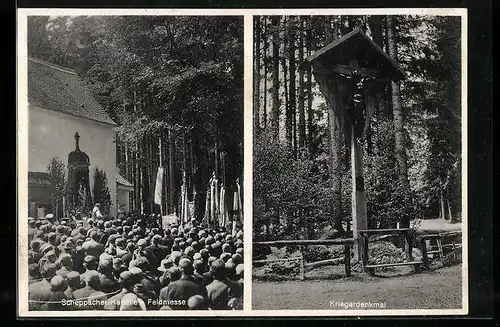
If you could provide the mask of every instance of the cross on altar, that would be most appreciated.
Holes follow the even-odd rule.
[[[364,245],[359,230],[367,230],[367,222],[366,199],[364,185],[362,144],[372,115],[388,83],[397,82],[406,78],[405,74],[392,59],[359,28],[327,45],[307,58],[302,68],[311,65],[313,74],[319,85],[320,90],[335,113],[344,135],[346,143],[350,145],[351,153],[352,197],[352,228],[353,236],[357,241],[357,249],[354,253],[355,259],[360,259],[364,252],[360,250]],[[354,96],[357,94],[361,95],[360,100],[355,101]]]

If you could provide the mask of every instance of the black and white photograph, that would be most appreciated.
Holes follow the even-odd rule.
[[[448,316],[468,314],[473,292],[469,280],[468,253],[473,251],[473,233],[468,235],[468,180],[472,179],[468,159],[468,126],[476,117],[467,115],[468,10],[464,8],[227,9],[159,9],[19,8],[17,19],[17,313],[19,318],[84,317],[274,317]]]
[[[442,15],[388,14],[373,14],[365,10],[363,14],[327,15],[319,11],[313,15],[259,15],[253,17],[253,167],[252,311],[311,315],[335,311],[336,315],[391,314],[467,314],[466,199],[464,167],[466,161],[463,128],[466,124],[463,73],[466,68],[465,48],[466,10]]]
[[[18,132],[27,133],[27,156],[19,162],[27,167],[27,196],[20,205],[27,214],[19,217],[21,250],[19,264],[27,274],[19,276],[20,308],[27,316],[34,312],[58,312],[82,314],[90,309],[96,316],[107,311],[243,310],[243,202],[244,194],[243,165],[243,16],[157,15],[55,15],[27,15],[26,40],[27,56],[18,63],[25,68],[26,90],[26,127]]]

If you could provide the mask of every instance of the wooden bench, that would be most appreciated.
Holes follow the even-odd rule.
[[[365,265],[365,266],[369,271],[370,275],[374,276],[374,269],[379,268],[391,267],[402,266],[413,266],[415,272],[418,273],[421,271],[420,266],[422,265],[422,261],[410,261],[412,262],[407,262],[393,263],[385,264]]]

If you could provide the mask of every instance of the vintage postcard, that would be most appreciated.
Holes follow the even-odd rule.
[[[18,9],[17,89],[18,175],[18,317],[180,317],[319,316],[326,317],[401,315],[462,315],[468,313],[467,237],[467,9],[50,9]]]

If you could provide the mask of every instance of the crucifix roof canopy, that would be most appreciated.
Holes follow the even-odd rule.
[[[68,156],[68,165],[72,165],[76,166],[87,167],[90,165],[90,160],[88,155],[84,152],[80,150],[79,145],[79,139],[80,137],[77,131],[74,136],[76,147],[75,145],[75,150],[71,152]]]
[[[344,36],[327,45],[307,58],[306,63],[312,64],[317,68],[314,63],[319,61],[321,67],[328,69],[337,66],[349,66],[353,60],[356,60],[360,68],[370,72],[375,72],[377,78],[395,81],[396,82],[406,78],[405,74],[392,58],[391,58],[359,28],[357,28]]]

